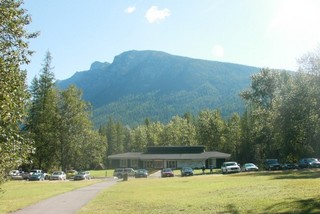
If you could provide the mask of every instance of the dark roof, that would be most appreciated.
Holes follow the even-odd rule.
[[[201,146],[197,145],[199,146],[153,146],[147,147],[147,149],[146,153],[149,154],[177,154],[196,153],[200,153],[205,152],[205,146]]]
[[[113,155],[108,156],[108,159],[131,159],[150,160],[195,160],[199,159],[200,160],[212,158],[219,158],[223,159],[224,158],[230,158],[230,154],[214,151],[208,151],[210,152],[195,153],[191,153],[171,154],[151,154],[136,152],[124,153]]]

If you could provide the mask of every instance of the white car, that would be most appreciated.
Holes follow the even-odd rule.
[[[237,173],[241,171],[241,169],[238,163],[236,162],[224,162],[221,167],[221,169],[223,174],[232,173]]]
[[[251,163],[246,163],[242,165],[242,171],[246,171],[244,172],[251,171],[258,171],[259,169],[255,164]]]
[[[50,180],[66,180],[66,174],[62,171],[57,171],[53,172],[51,176],[50,175]]]

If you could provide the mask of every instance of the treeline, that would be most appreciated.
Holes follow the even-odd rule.
[[[172,115],[178,115],[182,113],[187,112],[194,115],[198,114],[200,110],[207,108],[209,105],[211,109],[220,109],[223,117],[226,118],[234,112],[244,112],[244,106],[243,101],[238,97],[213,93],[209,88],[206,94],[202,93],[205,86],[202,86],[202,90],[192,91],[186,91],[176,92],[169,95],[153,92],[128,96],[105,106],[93,110],[93,115],[92,120],[95,125],[95,128],[105,125],[110,116],[115,121],[121,121],[121,123],[134,127],[144,123],[146,117],[153,121],[158,121],[165,124],[169,122],[172,118]],[[235,90],[230,88],[235,94],[240,93]]]

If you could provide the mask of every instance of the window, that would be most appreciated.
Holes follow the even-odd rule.
[[[138,168],[138,160],[137,159],[133,159],[132,161],[131,159],[131,167],[136,168]]]
[[[167,167],[170,168],[175,169],[176,167],[176,161],[167,161]]]
[[[145,168],[150,169],[154,168],[153,167],[153,161],[145,161]]]
[[[162,160],[155,160],[154,163],[154,168],[156,169],[160,169],[164,168],[163,165],[164,165]]]
[[[127,167],[127,160],[122,160],[124,159],[120,160],[120,167]]]

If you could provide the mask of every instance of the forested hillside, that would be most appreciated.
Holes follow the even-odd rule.
[[[223,116],[228,116],[235,112],[243,112],[244,108],[243,103],[239,97],[240,92],[249,87],[251,75],[258,72],[259,68],[235,64],[195,59],[184,57],[171,55],[163,52],[153,51],[129,51],[116,56],[111,64],[96,62],[92,64],[90,70],[76,73],[69,79],[58,82],[58,86],[63,89],[72,84],[83,90],[83,98],[92,104],[93,108],[93,120],[96,125],[106,124],[108,117],[112,117],[117,121],[130,125],[134,125],[141,124],[147,117],[154,121],[168,122],[174,115],[181,115],[187,112],[194,114],[198,114],[202,109],[219,109]]]

